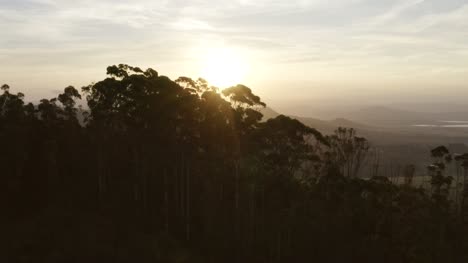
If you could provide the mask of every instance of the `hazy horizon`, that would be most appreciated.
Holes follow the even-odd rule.
[[[288,2],[263,0],[259,1],[241,0],[224,3],[217,1],[152,1],[144,0],[96,1],[78,0],[72,1],[34,0],[0,1],[0,29],[2,33],[0,40],[0,82],[9,84],[15,91],[24,91],[30,100],[54,96],[67,84],[79,87],[101,79],[105,73],[103,69],[108,65],[124,63],[142,67],[150,67],[174,79],[181,75],[197,78],[202,77],[222,87],[242,83],[250,87],[274,109],[289,114],[315,116],[313,109],[348,108],[358,104],[362,107],[375,105],[392,106],[414,110],[430,110],[427,105],[441,105],[433,110],[461,110],[468,91],[466,81],[468,70],[468,4],[461,0],[437,1],[433,0],[383,1],[358,0],[348,1],[293,0]]]

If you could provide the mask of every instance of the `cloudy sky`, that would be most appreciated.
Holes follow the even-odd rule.
[[[214,55],[213,50],[228,50],[242,68],[243,74],[240,81],[254,89],[268,104],[287,112],[296,113],[293,105],[353,103],[367,102],[388,104],[419,103],[441,101],[453,104],[463,104],[468,94],[468,0],[227,0],[0,0],[0,81],[26,93],[31,100],[53,96],[57,91],[70,84],[79,87],[104,78],[106,65],[125,63],[143,67],[152,67],[162,74],[174,78],[183,75],[195,78],[205,73],[207,58]]]

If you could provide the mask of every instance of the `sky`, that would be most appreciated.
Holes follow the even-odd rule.
[[[441,105],[441,111],[445,107],[464,106],[468,93],[468,0],[228,0],[0,0],[0,82],[9,84],[13,90],[25,92],[29,100],[55,96],[60,90],[69,85],[80,87],[105,78],[105,70],[108,65],[123,63],[145,68],[150,67],[174,79],[179,76],[202,77],[216,81],[213,76],[223,74],[225,81],[240,82],[250,87],[271,107],[285,113],[301,115],[313,115],[313,109],[351,105]],[[225,74],[230,69],[234,74]]]

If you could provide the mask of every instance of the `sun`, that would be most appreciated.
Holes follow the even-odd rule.
[[[211,84],[220,88],[224,88],[239,84],[243,81],[248,69],[248,64],[242,57],[240,53],[232,49],[224,48],[218,48],[214,49],[210,49],[204,58],[201,75],[204,78]]]

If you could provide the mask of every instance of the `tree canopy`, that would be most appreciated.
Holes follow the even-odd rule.
[[[423,189],[410,186],[415,167],[407,166],[405,185],[395,185],[379,174],[371,178],[361,178],[360,173],[371,143],[356,134],[355,129],[339,128],[333,135],[325,135],[293,118],[282,115],[265,120],[260,110],[267,105],[245,85],[238,85],[222,90],[212,86],[206,80],[181,77],[174,81],[152,69],[145,69],[122,64],[107,67],[107,78],[84,87],[80,90],[70,86],[55,98],[43,99],[37,104],[25,103],[23,93],[13,93],[9,85],[2,85],[0,99],[0,201],[3,215],[0,219],[2,230],[0,262],[307,262],[466,262],[464,213],[464,193],[453,201],[448,190],[453,179],[445,173],[449,164],[468,172],[465,155],[453,155],[443,146],[430,151],[434,161],[428,168],[432,189]]]

